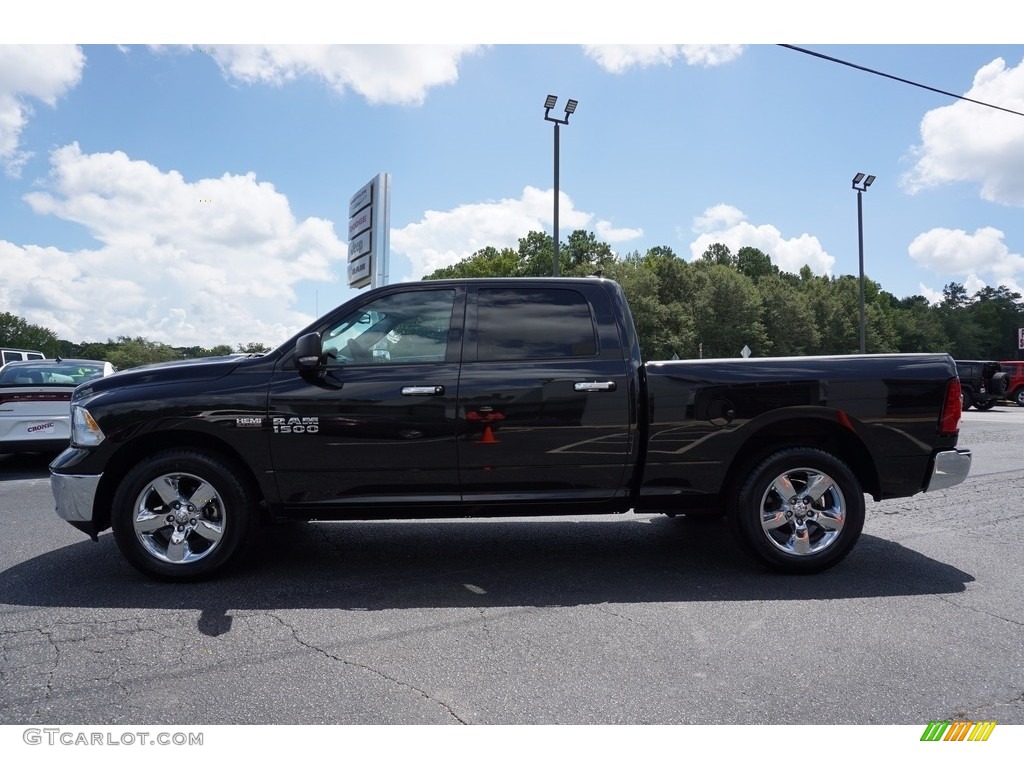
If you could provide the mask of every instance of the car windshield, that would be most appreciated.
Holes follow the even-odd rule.
[[[0,373],[0,386],[40,385],[45,386],[76,386],[82,383],[102,376],[104,367],[101,363],[68,363],[63,364],[13,365],[5,366]]]

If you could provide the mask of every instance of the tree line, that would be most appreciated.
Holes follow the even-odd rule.
[[[736,357],[746,345],[754,356],[852,354],[859,351],[859,279],[855,276],[816,276],[806,265],[796,274],[780,270],[766,253],[754,247],[741,247],[735,254],[724,244],[714,243],[693,263],[678,257],[670,247],[660,246],[619,256],[591,232],[577,229],[558,245],[560,272],[567,276],[601,275],[621,283],[630,305],[645,359]],[[923,295],[898,298],[872,280],[865,279],[866,352],[871,353],[910,352],[947,352],[957,359],[1017,360],[1018,329],[1024,327],[1024,300],[1005,286],[985,287],[970,296],[960,282],[945,285],[941,302],[932,305]],[[0,346],[36,349],[51,357],[104,359],[123,369],[145,364],[234,353],[267,352],[270,348],[259,342],[209,347],[176,347],[139,337],[120,337],[102,342],[73,343],[8,312],[0,312]],[[552,273],[553,240],[550,234],[531,230],[514,248],[485,247],[453,265],[432,272],[423,279],[546,276]]]
[[[239,353],[262,353],[271,349],[260,342],[239,343],[237,349],[225,344],[206,348],[199,346],[175,347],[141,337],[122,336],[102,342],[84,342],[75,343],[61,339],[50,329],[29,323],[25,319],[8,312],[0,312],[0,347],[10,347],[40,351],[50,358],[60,357],[66,359],[78,358],[109,361],[120,370],[147,364]]]
[[[670,247],[660,246],[619,257],[590,231],[576,230],[559,247],[560,273],[569,276],[601,275],[621,283],[629,301],[645,359],[736,357],[746,345],[754,356],[777,356],[858,353],[860,346],[859,313],[859,277],[847,275],[835,277],[814,275],[806,264],[797,274],[780,270],[763,250],[743,246],[735,254],[724,244],[714,243],[693,263],[678,257]],[[932,305],[923,295],[898,298],[873,281],[865,278],[865,344],[867,353],[918,352],[947,352],[957,359],[1017,359],[1018,328],[1024,327],[1024,303],[1020,294],[1005,287],[986,287],[969,296],[961,283],[946,284],[942,301]],[[485,247],[454,265],[434,271],[423,279],[505,276],[550,276],[554,242],[549,234],[534,231],[519,240],[518,249]]]

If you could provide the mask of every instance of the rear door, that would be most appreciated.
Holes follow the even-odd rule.
[[[605,293],[598,283],[526,284],[496,284],[473,287],[468,297],[467,332],[460,386],[459,413],[461,484],[464,501],[514,503],[606,500],[623,496],[624,472],[634,447],[635,436],[630,404],[630,378]]]

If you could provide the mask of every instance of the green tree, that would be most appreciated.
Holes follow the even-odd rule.
[[[43,353],[50,357],[56,356],[60,351],[60,345],[55,333],[44,327],[28,323],[25,319],[8,312],[0,312],[0,346],[35,350]]]
[[[966,308],[970,317],[984,331],[980,338],[975,357],[996,360],[1017,358],[1017,332],[1024,322],[1024,304],[1021,300],[1021,295],[1004,286],[993,287],[985,286],[974,294],[972,303]]]
[[[181,358],[180,352],[166,344],[150,341],[141,336],[132,338],[125,336],[119,336],[116,341],[110,339],[105,346],[107,354],[102,358],[107,360],[120,369],[125,369],[153,363],[165,362]]]
[[[694,264],[695,289],[691,304],[693,315],[696,340],[702,346],[702,357],[738,357],[743,347],[748,345],[754,355],[765,355],[767,351],[765,329],[761,320],[762,302],[753,281],[730,266],[705,260]],[[698,351],[690,349],[691,357]]]
[[[474,277],[507,277],[550,276],[552,272],[553,240],[549,233],[532,231],[518,240],[518,249],[486,247],[453,265],[435,270],[422,278],[427,280]],[[607,243],[599,241],[593,233],[583,230],[577,230],[569,235],[567,243],[560,243],[559,261],[561,274],[567,276],[585,276],[594,274],[616,261],[616,256]]]
[[[704,252],[701,257],[703,260],[725,266],[736,267],[736,259],[729,248],[725,245],[720,243],[712,243]]]
[[[977,319],[969,311],[971,301],[964,286],[955,282],[944,285],[943,298],[936,310],[949,341],[949,353],[956,359],[972,359],[978,357],[979,350],[984,340],[985,331],[978,323]]]
[[[567,261],[565,273],[580,276],[585,276],[603,269],[615,260],[615,255],[608,244],[597,240],[594,233],[583,230],[575,230],[570,235],[564,249],[560,249],[560,264]]]
[[[967,306],[970,302],[967,292],[963,284],[952,282],[944,286],[943,293],[944,298],[942,304],[946,307],[952,309],[959,309]]]
[[[631,310],[643,357],[647,360],[661,360],[670,359],[675,355],[683,357],[695,346],[692,313],[678,301],[665,301],[663,296],[675,289],[665,290],[662,274],[672,277],[667,268],[661,273],[656,266],[666,267],[672,262],[686,263],[669,254],[648,254],[643,258],[637,251],[618,261],[607,264],[603,273],[606,278],[613,279],[622,286]]]
[[[829,354],[854,354],[859,352],[859,309],[858,305],[859,285],[857,278],[848,275],[837,278],[813,276],[806,265],[801,271],[801,282],[807,293],[820,335],[820,345],[816,353]]]
[[[552,275],[553,253],[553,239],[551,235],[545,232],[531,231],[524,237],[519,239],[518,245],[519,265],[519,271],[517,276],[548,276]],[[560,257],[560,266],[565,266],[562,261]]]
[[[893,322],[897,340],[897,351],[906,353],[921,352],[947,352],[951,345],[937,308],[931,306],[925,296],[915,295],[899,300],[887,294],[890,302],[894,309]]]
[[[780,271],[778,267],[773,264],[769,255],[754,247],[745,246],[739,249],[736,256],[736,267],[743,274],[755,280],[771,275],[777,275]]]
[[[271,351],[272,348],[260,342],[248,342],[244,344],[238,343],[237,352],[251,354],[262,354]]]
[[[453,265],[436,270],[423,278],[432,280],[441,279],[489,277],[506,277],[519,276],[520,270],[519,255],[517,251],[509,248],[498,249],[488,246],[477,251],[469,257]]]
[[[778,274],[763,274],[756,282],[756,288],[761,299],[762,313],[761,317],[766,339],[764,354],[776,356],[795,356],[811,354],[817,351],[821,344],[821,335],[817,327],[809,295]]]

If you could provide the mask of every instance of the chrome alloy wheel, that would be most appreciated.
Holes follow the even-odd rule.
[[[134,501],[132,523],[136,537],[148,553],[160,561],[174,565],[199,561],[214,552],[222,540],[226,514],[225,504],[214,486],[199,476],[187,473],[177,472],[160,475],[145,486]]]
[[[761,528],[768,541],[777,549],[789,555],[803,556],[816,554],[829,548],[839,536],[845,524],[847,511],[846,499],[838,485],[828,474],[814,468],[800,467],[780,473],[767,487],[760,501]]]

